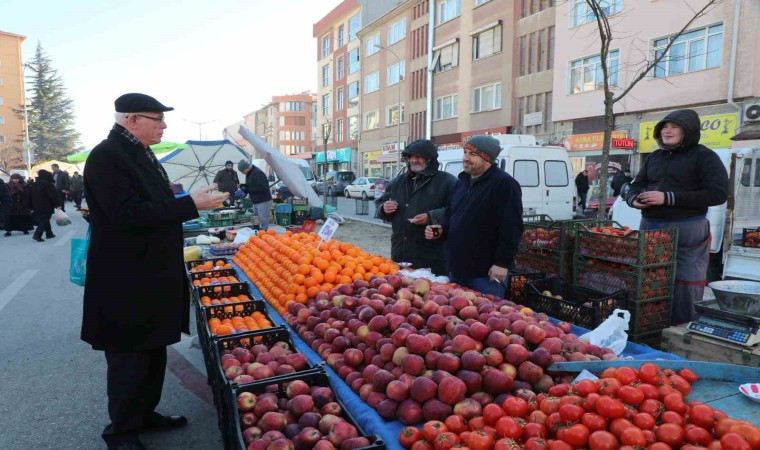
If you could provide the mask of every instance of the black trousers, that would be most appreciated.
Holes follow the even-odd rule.
[[[63,190],[59,190],[58,192],[61,202],[61,210],[64,211],[65,211],[65,204],[67,200],[67,195]]]
[[[47,214],[33,213],[33,217],[35,222],[37,223],[37,227],[33,235],[36,239],[42,237],[43,231],[47,237],[53,236],[53,234],[50,222],[52,214]]]
[[[82,199],[82,192],[81,190],[79,191],[71,191],[70,193],[72,197],[72,201],[74,202],[77,207],[81,207]]]
[[[105,351],[105,355],[107,363],[107,381],[108,409],[111,422],[103,431],[102,436],[108,445],[114,445],[137,440],[139,432],[142,428],[145,420],[151,417],[161,398],[167,359],[166,347],[157,349],[133,352]]]

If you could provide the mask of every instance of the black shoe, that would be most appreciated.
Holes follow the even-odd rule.
[[[51,235],[46,235],[47,240],[48,239],[51,239],[57,237],[53,234],[49,234]]]
[[[148,450],[139,440],[136,441],[126,442],[119,444],[113,444],[107,446],[108,450]]]
[[[11,232],[9,231],[8,231],[4,233],[4,236],[9,237],[7,236],[11,236]]]
[[[188,422],[186,417],[179,415],[163,415],[154,412],[150,418],[146,420],[142,431],[162,431],[174,429],[186,426]]]
[[[33,239],[38,242],[45,242],[43,241],[45,240],[40,237],[38,237],[34,236]]]

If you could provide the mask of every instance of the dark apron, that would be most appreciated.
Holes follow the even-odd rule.
[[[672,305],[671,324],[678,325],[689,322],[694,318],[695,314],[694,302],[702,300],[706,283],[706,274],[709,261],[710,233],[710,225],[708,219],[703,216],[672,220],[660,220],[641,218],[640,229],[644,230],[670,228],[675,227],[679,229],[675,283]]]

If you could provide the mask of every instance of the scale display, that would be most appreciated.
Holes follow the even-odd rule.
[[[688,325],[688,330],[730,342],[746,346],[751,346],[760,343],[760,333],[758,327],[744,324],[740,324],[719,318],[700,315]]]

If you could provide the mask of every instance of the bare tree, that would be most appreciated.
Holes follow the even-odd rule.
[[[613,110],[614,104],[622,99],[654,68],[665,58],[676,39],[684,33],[699,18],[705,15],[713,8],[724,0],[705,0],[704,6],[697,10],[692,9],[693,15],[677,33],[669,37],[667,45],[650,60],[646,60],[628,85],[624,87],[611,85],[609,72],[608,61],[613,35],[613,31],[610,25],[609,19],[605,10],[609,10],[609,4],[612,0],[584,0],[590,11],[595,16],[600,40],[601,53],[600,60],[603,82],[604,106],[604,132],[600,178],[600,186],[607,186],[610,145],[614,122],[614,115]],[[600,193],[598,216],[601,220],[606,216],[606,189],[602,188]],[[617,92],[613,92],[612,88],[616,88]],[[684,2],[684,7],[688,6]]]
[[[20,145],[0,145],[0,168],[8,171],[11,169],[25,167],[21,156],[22,154],[22,150]]]

